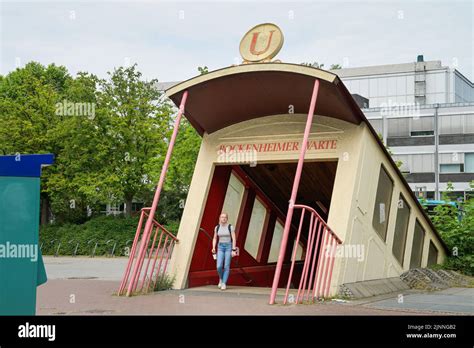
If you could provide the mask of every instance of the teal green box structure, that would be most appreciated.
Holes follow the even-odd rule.
[[[49,153],[44,155],[28,155],[0,156],[0,315],[34,315],[36,311],[36,288],[47,281],[45,269],[40,249],[38,245],[39,235],[40,191],[40,185],[41,167],[52,164],[55,156]]]

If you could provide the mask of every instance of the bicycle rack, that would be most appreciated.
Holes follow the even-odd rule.
[[[133,242],[134,241],[130,239],[128,240],[127,240],[125,244],[124,249],[125,251],[127,248],[129,243]],[[124,256],[128,256],[130,255],[126,255],[124,252]],[[128,250],[130,251],[130,247]]]
[[[56,241],[58,240],[56,239],[51,240],[49,243],[52,244]],[[57,256],[55,255],[54,255],[55,257]]]
[[[98,245],[98,242],[95,242],[95,245],[92,253],[90,257],[94,257],[95,255],[96,249]],[[87,244],[88,245],[92,242],[96,241],[92,239],[88,241]]]
[[[77,242],[73,252],[72,256],[75,257],[77,253],[78,247],[80,243],[78,242]],[[72,240],[68,241],[68,245],[69,244],[75,241],[73,238]]]
[[[117,243],[112,239],[109,240],[104,244],[107,245],[111,242],[114,242],[111,253],[108,255],[111,257],[115,256],[114,255],[115,250],[116,246]]]

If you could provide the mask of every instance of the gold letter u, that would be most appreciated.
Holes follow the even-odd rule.
[[[270,33],[265,49],[264,49],[260,51],[256,51],[256,45],[258,37],[260,33],[260,32],[253,33],[252,41],[250,47],[250,52],[254,55],[259,55],[265,53],[268,49],[270,45],[272,38],[273,34],[275,30],[271,30]]]

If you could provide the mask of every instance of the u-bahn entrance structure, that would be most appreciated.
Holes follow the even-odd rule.
[[[143,210],[127,268],[118,293],[129,295],[152,286],[157,279],[168,272],[175,278],[174,287],[179,289],[217,283],[218,279],[211,253],[211,241],[214,227],[222,210],[229,214],[229,220],[235,227],[240,256],[233,261],[228,285],[271,287],[270,303],[275,303],[277,288],[286,288],[285,303],[290,288],[298,289],[297,302],[333,295],[340,284],[364,280],[398,276],[407,269],[442,262],[446,254],[445,246],[380,139],[340,79],[328,71],[300,65],[272,62],[250,63],[247,58],[247,63],[210,72],[180,83],[167,90],[166,95],[180,107],[152,207]],[[203,138],[177,236],[173,236],[153,219],[181,118],[183,114]],[[270,44],[273,28],[269,25],[253,28],[248,34],[248,49],[260,57],[268,50],[282,45]]]

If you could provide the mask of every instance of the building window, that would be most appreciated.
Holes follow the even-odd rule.
[[[228,213],[228,219],[229,223],[235,224],[237,222],[238,216],[240,210],[242,198],[244,193],[244,186],[240,180],[233,174],[231,174],[226,193],[223,206],[222,211]]]
[[[252,257],[259,261],[259,257],[258,253],[266,217],[267,213],[267,209],[260,201],[256,196],[255,199],[252,211],[247,234],[245,243],[244,248]]]
[[[432,241],[430,241],[428,259],[428,266],[435,264],[437,264],[438,256],[438,251],[436,247]]]
[[[374,210],[373,219],[373,226],[384,242],[386,240],[386,236],[388,224],[388,220],[390,208],[390,204],[392,195],[393,187],[393,183],[391,179],[383,167],[381,165],[379,176]]]
[[[440,173],[459,173],[463,172],[463,165],[461,164],[440,164]]]
[[[303,260],[303,247],[300,242],[297,244],[295,238],[291,255],[291,262],[294,258],[297,262]],[[293,259],[293,254],[296,247],[296,251],[295,258],[294,257]]]
[[[432,136],[434,135],[434,131],[411,131],[411,133],[410,133],[412,137],[421,136]]]
[[[405,251],[407,233],[410,215],[410,208],[405,199],[400,195],[398,203],[397,216],[396,220],[394,236],[394,240],[392,250],[393,254],[398,261],[403,267],[403,262]]]
[[[416,220],[413,239],[411,256],[410,263],[410,269],[413,268],[417,268],[421,267],[422,256],[425,232],[422,227],[418,220]]]
[[[284,229],[284,225],[278,220],[276,220],[271,243],[269,256],[268,259],[268,263],[277,262],[279,254]],[[303,247],[300,243],[296,244],[296,238],[293,243],[293,248],[291,252],[291,259],[293,262],[293,256],[294,250],[296,247],[296,253],[295,257],[296,261],[303,260]]]
[[[474,153],[465,153],[465,162],[464,167],[465,172],[470,173],[474,173]]]
[[[413,136],[433,136],[434,134],[434,117],[419,117],[417,118],[412,118],[411,121],[411,130],[410,135]]]
[[[281,243],[283,234],[284,227],[282,223],[278,220],[276,220],[271,243],[269,256],[268,259],[268,263],[275,262],[277,262]]]

